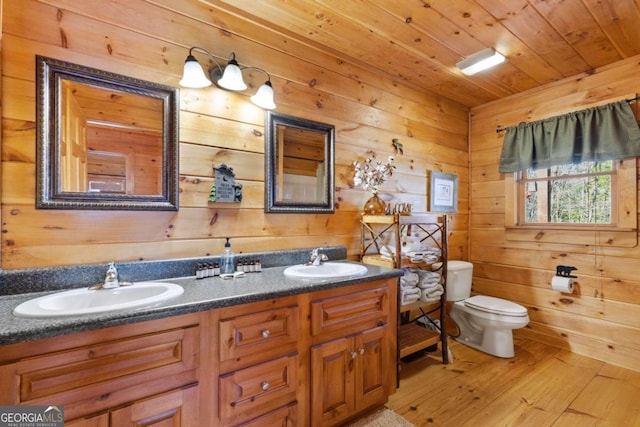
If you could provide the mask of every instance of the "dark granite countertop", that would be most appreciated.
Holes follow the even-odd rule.
[[[51,318],[43,319],[19,318],[13,315],[13,309],[24,301],[53,292],[43,292],[0,296],[0,345],[22,342],[126,324],[247,303],[274,298],[348,286],[379,279],[400,277],[403,271],[367,265],[368,273],[362,276],[318,280],[304,279],[289,279],[282,273],[286,267],[263,268],[261,273],[248,273],[242,278],[224,280],[219,277],[201,279],[197,280],[194,276],[161,279],[181,285],[185,292],[180,296],[156,306],[90,315]]]

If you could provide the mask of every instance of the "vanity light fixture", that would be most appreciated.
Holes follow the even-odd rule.
[[[501,63],[505,61],[505,57],[491,48],[487,48],[471,56],[456,64],[457,67],[466,75],[472,75]]]
[[[270,75],[263,69],[256,67],[241,67],[235,59],[235,53],[232,53],[226,66],[223,68],[216,58],[209,52],[205,49],[200,47],[191,47],[184,65],[183,76],[179,83],[181,86],[189,88],[202,88],[210,86],[214,82],[220,88],[231,91],[242,91],[247,89],[247,86],[243,79],[242,70],[255,70],[263,73],[267,76],[267,81],[261,85],[255,95],[250,98],[253,103],[261,108],[270,110],[275,108],[273,88],[270,79]],[[205,73],[201,65],[193,55],[194,50],[207,55],[215,62],[216,66],[209,71],[209,78]]]

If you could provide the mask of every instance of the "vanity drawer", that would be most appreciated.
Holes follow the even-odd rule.
[[[224,375],[219,377],[219,397],[220,419],[225,426],[230,422],[239,423],[256,417],[256,414],[266,413],[296,400],[298,355],[293,354]]]
[[[199,354],[200,328],[196,324],[183,327],[83,346],[22,359],[11,365],[12,374],[18,389],[18,404],[65,405],[65,415],[69,418],[148,396],[150,389],[157,393],[197,382],[197,373]]]
[[[298,408],[297,403],[292,403],[284,407],[279,408],[264,415],[244,423],[236,425],[236,427],[260,427],[268,426],[291,427],[298,426]]]
[[[314,337],[322,335],[328,338],[335,335],[342,336],[385,324],[387,323],[389,314],[389,288],[385,286],[379,286],[350,293],[344,292],[338,295],[324,297],[311,301],[311,332]]]
[[[221,362],[232,360],[240,363],[245,358],[261,358],[255,362],[294,352],[298,336],[299,322],[298,306],[287,306],[254,313],[250,313],[226,319],[221,319],[219,323],[219,356]]]

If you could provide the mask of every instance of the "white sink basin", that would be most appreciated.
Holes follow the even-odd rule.
[[[86,288],[76,289],[48,295],[29,300],[21,304],[14,309],[13,314],[18,317],[41,318],[93,314],[149,306],[156,304],[181,295],[185,290],[177,284],[162,282],[137,282],[133,285],[107,289],[91,290]]]
[[[285,269],[284,272],[285,276],[292,278],[306,278],[311,279],[334,278],[363,275],[367,273],[367,267],[361,264],[338,262],[327,262],[317,266],[304,264],[292,266]]]

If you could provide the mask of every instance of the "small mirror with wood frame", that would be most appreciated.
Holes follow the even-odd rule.
[[[268,110],[266,117],[265,131],[265,213],[335,213],[334,198],[334,161],[335,129],[333,125],[286,115]]]

